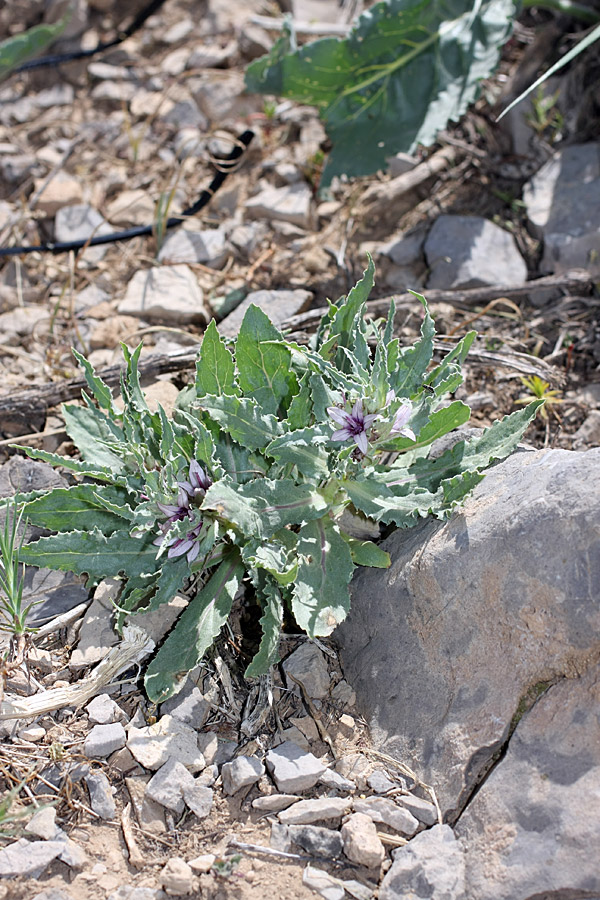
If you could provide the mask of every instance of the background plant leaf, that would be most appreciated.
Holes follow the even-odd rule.
[[[481,80],[489,76],[497,66],[501,49],[510,36],[518,6],[511,0],[388,0],[362,13],[347,39],[327,38],[306,44],[294,53],[290,41],[285,48],[280,41],[272,55],[250,64],[246,74],[247,90],[287,97],[319,107],[333,146],[322,175],[321,187],[327,187],[335,175],[366,175],[385,167],[387,158],[399,152],[412,153],[419,143],[428,147],[449,121],[457,121],[478,94]]]
[[[204,334],[200,351],[196,365],[196,392],[199,397],[208,394],[218,395],[238,393],[235,381],[235,370],[233,357],[225,344],[216,327],[215,321],[211,320]]]
[[[257,594],[262,605],[263,613],[260,620],[260,625],[263,632],[258,650],[245,672],[245,678],[257,677],[267,673],[270,667],[278,661],[279,655],[278,651],[283,617],[283,603],[279,586],[270,577],[266,576],[258,579]]]
[[[236,359],[240,386],[243,392],[254,399],[263,413],[276,415],[280,407],[286,410],[292,397],[299,390],[294,372],[290,368],[291,354],[283,341],[283,337],[260,308],[253,304],[246,311],[236,342]]]

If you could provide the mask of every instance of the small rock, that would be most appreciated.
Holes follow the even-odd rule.
[[[90,732],[85,740],[83,750],[85,755],[89,758],[105,758],[115,751],[124,747],[127,739],[125,731],[121,723],[114,723],[106,725],[95,725]]]
[[[183,795],[184,789],[193,790],[195,786],[194,779],[190,772],[181,763],[174,759],[169,759],[150,780],[146,786],[146,794],[156,802],[180,815],[184,812],[185,805]]]
[[[303,182],[288,185],[278,188],[269,187],[261,191],[255,196],[246,201],[245,207],[247,213],[250,218],[272,221],[282,221],[307,229],[311,228],[313,219],[312,198],[312,193],[308,185]]]
[[[117,579],[104,579],[96,589],[93,601],[85,614],[79,634],[78,645],[71,655],[69,666],[74,672],[98,662],[104,658],[111,647],[118,643],[118,638],[112,626],[112,622],[114,611],[113,601],[117,598],[121,584]]]
[[[59,829],[55,840],[62,844],[62,848],[58,858],[72,869],[82,869],[88,864],[88,859],[84,850],[74,841],[70,839],[62,829]]]
[[[146,794],[146,786],[149,779],[142,777],[131,777],[124,779],[139,826],[144,830],[152,834],[163,834],[166,830],[164,807]]]
[[[205,760],[198,748],[197,736],[195,731],[191,727],[169,715],[163,715],[158,722],[153,725],[140,728],[129,728],[127,747],[140,764],[146,769],[157,770],[170,758],[178,761],[193,773],[201,771],[205,766]]]
[[[205,874],[209,872],[216,858],[215,854],[204,854],[189,860],[188,864],[193,871],[199,874]]]
[[[73,900],[73,896],[61,890],[53,889],[48,889],[36,894],[31,900]]]
[[[161,66],[161,70],[171,76],[179,76],[184,72],[187,66],[190,55],[190,49],[186,46],[175,50],[168,54],[162,61]]]
[[[331,697],[333,702],[341,704],[347,707],[354,707],[356,703],[356,694],[347,681],[341,680],[333,689],[331,692]]]
[[[385,857],[385,850],[378,836],[375,825],[370,817],[361,813],[353,813],[342,826],[341,831],[345,855],[352,861],[370,868],[379,867]]]
[[[584,422],[573,435],[573,448],[576,450],[582,450],[588,447],[595,447],[600,446],[600,410],[590,410]]]
[[[289,722],[293,724],[306,738],[309,742],[313,741],[315,742],[320,740],[319,732],[316,724],[313,718],[308,715],[300,717],[290,717]]]
[[[159,889],[155,889],[147,887],[136,887],[132,885],[123,885],[110,894],[107,900],[164,900],[165,896],[164,892]]]
[[[210,44],[197,46],[189,58],[188,63],[188,68],[193,69],[200,69],[204,68],[209,69],[222,68],[227,66],[236,54],[237,48],[236,40],[233,40],[227,43],[225,47],[220,47],[212,41]],[[244,23],[244,32],[248,24]]]
[[[412,794],[404,794],[396,797],[396,802],[407,809],[422,823],[429,826],[434,825],[438,822],[438,813],[433,803]]]
[[[277,822],[272,822],[271,826],[270,845],[273,849],[285,852],[290,852],[292,844],[291,839],[289,836],[289,827]]]
[[[171,26],[161,37],[162,41],[167,44],[173,44],[178,43],[188,37],[194,29],[194,24],[191,19],[183,19]]]
[[[213,765],[219,748],[219,743],[217,735],[213,732],[203,732],[198,735],[198,746],[204,757],[205,761],[207,767]]]
[[[229,235],[230,242],[241,252],[248,256],[255,250],[266,235],[267,231],[266,227],[263,223],[257,222],[251,222],[235,226]]]
[[[339,717],[337,724],[340,732],[345,738],[352,738],[355,732],[355,721],[353,717],[347,714],[344,714]]]
[[[197,730],[203,727],[210,713],[211,706],[194,682],[189,678],[185,680],[183,688],[161,705],[161,714],[169,714],[174,718]]]
[[[343,847],[341,835],[337,830],[311,825],[289,825],[288,834],[292,841],[308,853],[318,856],[327,857],[334,859],[340,856],[343,851]]]
[[[291,742],[285,742],[267,753],[265,760],[267,768],[271,775],[278,789],[282,792],[293,792],[307,790],[314,786],[326,768],[312,753],[307,753]]]
[[[35,813],[24,828],[25,831],[38,837],[45,840],[54,840],[58,827],[56,824],[56,809],[53,807],[47,807]]]
[[[351,809],[352,803],[350,798],[332,797],[328,798],[301,800],[278,814],[279,821],[283,824],[290,825],[312,824],[319,821],[339,818]]]
[[[335,790],[347,792],[351,792],[355,791],[357,787],[356,783],[344,777],[332,769],[328,769],[318,778],[318,783]]]
[[[290,794],[272,794],[267,796],[257,797],[252,802],[253,808],[262,812],[273,812],[275,813],[288,808],[293,803],[301,799],[301,796]]]
[[[66,206],[77,205],[81,204],[83,199],[83,192],[80,182],[65,172],[60,171],[42,188],[43,180],[36,185],[36,189],[42,189],[36,199],[34,208],[44,215],[50,218],[54,217],[59,209]]]
[[[374,890],[368,887],[362,883],[353,879],[348,880],[344,880],[341,882],[348,893],[357,900],[370,900],[374,895]]]
[[[121,193],[110,203],[106,209],[107,218],[116,225],[120,226],[137,225],[146,225],[153,221],[155,213],[155,205],[147,191],[140,189],[126,190]]]
[[[183,858],[175,856],[169,859],[159,876],[160,882],[167,894],[174,895],[187,895],[192,893],[194,889],[194,878],[192,869]]]
[[[118,306],[118,312],[124,315],[133,315],[152,321],[156,320],[180,326],[193,323],[204,324],[208,323],[208,314],[203,304],[203,293],[191,269],[185,265],[155,267],[148,270],[137,270],[128,284],[125,296]]]
[[[198,263],[219,269],[224,265],[228,258],[230,250],[224,232],[220,229],[193,231],[181,228],[169,235],[161,247],[158,257],[159,261],[164,261],[171,264],[186,263]]]
[[[102,771],[89,774],[85,778],[90,796],[90,804],[93,811],[106,820],[112,820],[116,815],[116,808],[113,796],[114,790],[111,786],[107,777]]]
[[[326,872],[308,864],[303,871],[303,884],[312,889],[322,896],[326,900],[344,900],[345,894],[345,889],[339,880],[330,875]]]
[[[484,218],[472,216],[442,215],[434,223],[425,242],[425,252],[430,271],[427,288],[467,288],[490,284],[520,284],[527,280],[527,266],[516,246],[513,236],[503,229]]]
[[[391,177],[395,178],[413,169],[417,164],[418,160],[409,154],[401,152],[387,159],[388,166],[387,170]]]
[[[34,743],[41,741],[45,737],[46,733],[45,729],[41,726],[32,726],[34,725],[21,729],[17,734],[19,739]]]
[[[142,769],[128,749],[125,747],[117,751],[109,757],[108,761],[110,766],[119,772],[123,775],[142,774]]]
[[[368,776],[367,781],[368,786],[377,794],[383,794],[393,789],[398,787],[398,783],[393,782],[383,770],[376,770]]]
[[[250,292],[240,304],[219,323],[219,332],[226,337],[236,337],[239,331],[245,313],[250,305],[255,304],[265,312],[276,327],[284,324],[290,317],[303,311],[309,306],[313,296],[311,292],[300,289],[295,290],[262,290]]]
[[[196,79],[190,79],[188,85],[195,99],[202,111],[207,117],[210,123],[224,123],[227,119],[234,118],[241,114],[246,116],[254,103],[258,107],[262,106],[262,98],[252,98],[243,92],[245,88],[243,73],[238,71],[205,74]],[[214,60],[216,50],[210,49]],[[199,55],[190,59],[199,59]],[[223,58],[223,50],[220,57]]]
[[[394,235],[388,239],[386,243],[378,245],[378,252],[392,260],[397,266],[404,267],[410,266],[421,261],[423,256],[423,247],[426,236],[426,229],[421,226],[406,234],[402,233]]]
[[[265,772],[263,764],[255,757],[240,756],[229,762],[224,764],[221,770],[223,788],[226,794],[232,795],[246,786],[251,785],[257,782]]]
[[[313,643],[307,641],[303,643],[283,661],[283,669],[286,676],[286,686],[297,694],[300,694],[300,686],[292,679],[297,678],[302,682],[309,696],[313,699],[323,699],[328,695],[330,686],[330,678],[325,657],[321,650]]]
[[[310,751],[310,744],[304,733],[300,729],[295,726],[291,726],[281,730],[280,734],[281,742],[292,742],[305,751]]]
[[[96,696],[85,708],[90,722],[103,725],[116,723],[122,721],[128,717],[109,694],[104,693]]]
[[[421,897],[434,897],[438,900],[465,900],[465,867],[464,854],[449,825],[436,825],[429,830],[420,833],[405,846],[397,849],[393,854],[394,860],[381,885],[379,893],[380,900],[399,900],[414,893]]]
[[[196,784],[206,787],[212,787],[215,783],[219,775],[218,765],[214,764],[206,767],[196,778]]]
[[[372,797],[363,800],[359,799],[354,799],[354,808],[355,812],[368,815],[375,822],[381,822],[401,834],[411,837],[415,834],[419,827],[419,822],[408,809],[400,808],[393,800],[380,797]]]
[[[63,852],[64,846],[62,842],[54,840],[30,842],[24,838],[12,843],[0,850],[0,877],[29,877],[38,878],[50,864],[56,858]]]
[[[68,206],[64,206],[57,210],[55,218],[55,238],[57,242],[66,242],[84,240],[95,237],[109,234],[114,230],[98,211],[88,204],[75,204]],[[79,257],[91,262],[97,262],[103,258],[107,250],[106,244],[101,246],[90,247]]]
[[[199,784],[195,781],[193,785],[184,784],[182,788],[182,792],[185,803],[198,819],[204,819],[209,815],[212,809],[213,801],[213,792],[209,787]]]

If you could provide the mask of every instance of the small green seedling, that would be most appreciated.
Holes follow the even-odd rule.
[[[549,390],[551,384],[536,375],[530,377],[523,375],[520,379],[524,386],[528,389],[530,393],[523,395],[514,401],[518,404],[528,404],[535,400],[544,401],[544,406],[541,407],[541,415],[544,420],[548,419],[547,406],[558,417],[556,411],[551,407],[565,402],[559,396],[561,392],[556,390]]]

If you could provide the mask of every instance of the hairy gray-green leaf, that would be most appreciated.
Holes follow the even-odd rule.
[[[357,565],[382,568],[388,568],[391,564],[391,559],[388,553],[384,551],[371,541],[367,540],[360,540],[352,537],[341,531],[341,535],[348,544],[353,562]]]
[[[349,584],[354,568],[349,547],[335,524],[327,516],[304,524],[298,534],[297,552],[300,560],[300,565],[292,597],[292,610],[297,623],[311,637],[328,635],[347,615],[350,605]]]
[[[399,352],[395,364],[395,371],[390,375],[389,383],[399,397],[411,397],[421,386],[433,353],[433,339],[435,335],[435,326],[424,297],[415,293],[415,297],[421,302],[424,310],[424,317],[421,327],[421,338],[414,345]]]
[[[267,577],[260,580],[257,592],[262,605],[263,614],[260,620],[260,625],[263,633],[258,650],[245,673],[246,678],[257,677],[267,673],[272,665],[278,661],[279,656],[278,652],[283,616],[283,603],[279,586],[271,579]]]
[[[412,153],[419,143],[428,147],[449,121],[456,121],[478,95],[481,81],[494,71],[502,48],[510,36],[517,7],[513,0],[386,0],[362,13],[347,39],[327,38],[304,45],[295,52],[289,42],[287,48],[280,42],[275,53],[249,65],[246,75],[247,90],[292,98],[318,107],[333,145],[320,184],[327,187],[334,175],[366,175],[385,167],[387,158],[399,152]]]
[[[25,509],[27,517],[31,523],[55,531],[82,531],[96,528],[107,536],[120,529],[126,529],[133,514],[125,488],[109,485],[80,484],[65,488],[56,489],[26,505]]]
[[[119,427],[114,423],[102,412],[94,407],[82,407],[69,404],[62,407],[65,420],[65,426],[67,433],[80,451],[84,460],[91,462],[94,466],[111,469],[117,475],[126,469],[123,460],[110,448],[110,444],[121,444],[125,438]]]
[[[274,481],[264,478],[243,485],[229,484],[223,480],[211,486],[207,492],[201,510],[208,512],[214,511],[218,516],[239,528],[246,537],[270,538],[273,534],[285,525],[297,524],[320,516],[327,507],[327,503],[318,491],[307,484],[296,484],[293,480],[285,479]]]
[[[155,702],[162,702],[174,693],[178,682],[202,659],[228,618],[244,569],[237,552],[233,552],[224,560],[208,582],[191,600],[172,631],[148,666],[145,678],[145,687],[149,698]]]
[[[297,466],[299,471],[303,476],[317,481],[329,475],[329,455],[324,446],[331,438],[331,427],[327,424],[320,424],[289,432],[271,442],[267,447],[265,452],[281,463]]]
[[[296,378],[290,367],[291,353],[285,345],[281,334],[272,324],[264,312],[252,303],[246,312],[236,342],[236,360],[238,368],[240,386],[245,395],[250,396],[256,401],[262,413],[276,415],[280,407],[287,409],[292,396],[298,389]]]
[[[223,430],[229,433],[235,441],[250,450],[264,449],[273,439],[283,433],[283,429],[279,421],[271,414],[266,415],[262,413],[257,403],[249,397],[239,397],[224,395],[219,397],[215,396],[207,396],[200,399],[197,405],[209,412],[210,416],[216,420]]]
[[[225,394],[232,395],[238,393],[235,381],[235,368],[233,358],[224,341],[218,332],[215,321],[211,320],[204,334],[200,351],[196,366],[196,390],[199,397],[208,394],[218,395]]]

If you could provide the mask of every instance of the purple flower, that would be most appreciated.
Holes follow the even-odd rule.
[[[327,409],[328,415],[338,424],[342,426],[331,435],[331,440],[344,440],[353,439],[362,454],[366,455],[368,451],[368,441],[366,431],[379,416],[375,414],[365,414],[363,410],[362,399],[357,399],[350,413],[337,407],[331,407]]]
[[[201,502],[212,482],[211,478],[194,458],[190,464],[188,471],[188,480],[177,482],[178,488],[177,504],[156,503],[159,509],[168,519],[159,525],[160,533],[152,543],[160,547],[164,541],[172,523],[186,519],[195,520],[197,514],[192,505]],[[197,557],[200,550],[198,540],[202,526],[202,519],[199,519],[192,529],[183,537],[172,538],[168,540],[168,558],[174,558],[187,554],[187,558],[190,565]]]
[[[178,486],[192,499],[196,497],[203,498],[206,491],[211,485],[212,481],[208,475],[197,461],[193,459],[190,464],[189,468],[187,481],[178,482]]]
[[[409,438],[414,441],[416,441],[416,437],[413,431],[405,425],[412,413],[412,408],[411,404],[407,402],[402,405],[395,414],[395,418],[390,431],[390,435],[397,434]]]

